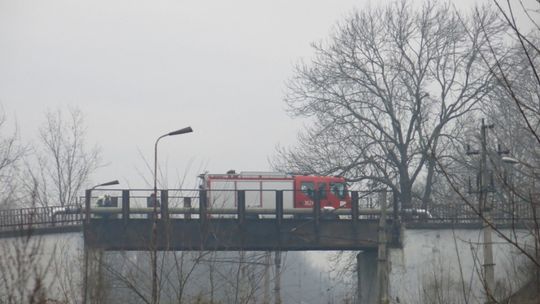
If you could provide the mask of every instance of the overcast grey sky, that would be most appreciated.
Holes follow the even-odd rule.
[[[216,1],[52,0],[0,0],[0,102],[10,118],[16,117],[24,140],[34,139],[45,110],[71,105],[80,108],[85,114],[90,142],[101,145],[104,161],[109,164],[94,176],[94,183],[119,178],[124,186],[145,187],[136,167],[151,177],[150,171],[145,171],[139,151],[148,159],[153,160],[153,143],[159,135],[191,124],[196,133],[165,139],[160,145],[160,160],[169,170],[169,187],[175,186],[177,172],[182,174],[191,162],[190,176],[195,176],[201,168],[218,173],[231,169],[242,170],[269,170],[268,160],[277,144],[292,145],[303,122],[288,118],[282,98],[285,90],[284,82],[292,75],[293,64],[313,54],[309,43],[327,38],[336,22],[353,9],[365,7],[369,1],[338,0],[262,1],[244,0]]]

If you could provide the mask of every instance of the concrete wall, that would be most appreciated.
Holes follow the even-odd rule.
[[[393,303],[484,303],[484,298],[482,284],[480,278],[483,257],[482,248],[482,230],[405,230],[404,235],[404,248],[401,250],[391,249],[389,259],[390,264],[389,293]],[[50,298],[62,300],[71,303],[79,303],[82,281],[83,242],[81,233],[69,233],[30,238],[32,243],[27,246],[26,252],[31,253],[34,244],[39,244],[38,256],[33,263],[22,261],[30,270],[35,265],[44,275],[44,284]],[[502,297],[515,291],[521,287],[532,272],[524,258],[516,248],[494,234],[493,240],[497,296]],[[376,292],[376,256],[371,253],[366,253],[360,268],[364,270],[361,284],[366,303],[373,302]],[[19,238],[0,239],[1,254],[0,267],[10,267],[13,271],[18,265],[14,261],[6,258],[6,254],[24,248],[25,242]],[[532,239],[526,230],[514,233],[506,229],[503,233],[517,239],[523,247],[532,246]],[[308,263],[318,267],[328,264],[327,258],[322,257],[330,253],[311,253],[318,258],[309,258]],[[329,302],[330,296],[319,286],[324,284],[315,284],[321,293],[319,297],[320,302]],[[298,289],[283,290],[284,300],[289,292],[296,295],[304,286]],[[284,268],[285,272],[290,271],[290,263],[297,259],[288,260]],[[30,294],[34,282],[29,279],[27,289]],[[344,290],[335,291],[336,298]],[[311,279],[315,281],[314,274],[310,272]],[[284,282],[283,287],[293,284]]]
[[[39,294],[36,290],[37,286],[44,297],[66,303],[80,303],[80,297],[82,285],[82,269],[83,245],[82,232],[36,236],[28,238],[0,238],[0,267],[2,274],[0,281],[0,302],[12,296],[12,303],[27,303],[30,296]]]
[[[482,243],[482,230],[405,230],[404,235],[404,248],[400,250],[391,250],[389,259],[390,263],[390,292],[392,303],[483,303],[485,299],[481,278],[483,260]],[[495,268],[496,294],[500,298],[514,292],[522,286],[532,272],[528,268],[526,260],[516,248],[494,233],[493,238],[493,247]],[[532,239],[527,231],[517,231],[503,230],[504,234],[518,240],[524,247],[532,245]]]

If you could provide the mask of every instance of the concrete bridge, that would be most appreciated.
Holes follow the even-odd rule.
[[[216,251],[284,251],[339,250],[361,251],[357,260],[358,274],[358,303],[378,303],[382,296],[391,302],[412,303],[419,299],[409,293],[422,283],[448,280],[456,294],[464,293],[457,286],[458,278],[473,277],[478,270],[478,259],[482,249],[472,250],[473,247],[482,247],[478,236],[483,225],[478,216],[462,206],[457,209],[432,209],[430,217],[420,217],[410,212],[406,214],[394,212],[395,208],[385,208],[386,200],[383,194],[378,194],[374,203],[362,198],[362,193],[352,192],[353,208],[323,213],[316,201],[313,209],[297,210],[283,209],[280,191],[275,192],[275,208],[254,211],[245,208],[245,194],[239,191],[237,209],[217,209],[208,204],[206,191],[191,191],[187,194],[177,195],[180,191],[160,190],[160,209],[146,206],[146,195],[140,195],[141,190],[118,190],[119,195],[112,196],[109,204],[98,206],[98,197],[87,191],[83,204],[74,206],[17,209],[0,211],[0,237],[6,237],[73,232],[83,232],[85,251],[101,256],[107,251],[135,250],[186,251],[209,250]],[[509,217],[507,211],[494,216],[498,226],[519,236],[519,242],[528,242],[527,230],[522,225],[532,220],[526,214],[521,218]],[[502,257],[517,256],[508,245],[498,246],[505,240],[495,239],[496,254],[494,263],[499,266],[506,263]],[[467,303],[483,302],[482,294],[472,290],[481,290],[482,286],[475,285],[467,290]],[[503,283],[505,275],[498,266],[496,276]],[[439,273],[449,275],[443,278],[432,272],[434,267],[439,267]],[[89,269],[100,272],[96,265],[89,265]],[[456,263],[466,271],[456,272]],[[403,223],[401,215],[407,220]]]

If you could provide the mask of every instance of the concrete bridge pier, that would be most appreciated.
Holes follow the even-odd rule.
[[[378,304],[385,304],[389,303],[388,292],[388,288],[389,282],[388,278],[389,274],[387,247],[388,242],[387,235],[389,230],[387,226],[386,215],[386,192],[382,191],[379,196],[379,201],[381,208],[381,215],[378,226],[378,243],[377,250],[362,251],[357,254],[357,303]]]
[[[357,254],[357,287],[356,304],[378,304],[378,293],[379,287],[378,280],[375,279],[377,275],[377,264],[378,256],[377,251],[362,251]]]
[[[84,252],[84,256],[83,287],[83,304],[100,304],[106,302],[106,293],[107,287],[105,289],[103,268],[105,256],[103,250],[89,247],[90,246],[85,246]]]

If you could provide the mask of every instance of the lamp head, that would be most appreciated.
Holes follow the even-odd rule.
[[[119,184],[119,181],[118,180],[115,180],[108,182],[97,185],[91,188],[92,189],[94,189],[98,187],[107,186],[115,185]]]
[[[166,135],[170,136],[178,135],[182,134],[194,132],[193,131],[191,127],[188,127],[174,131],[171,132]]]

